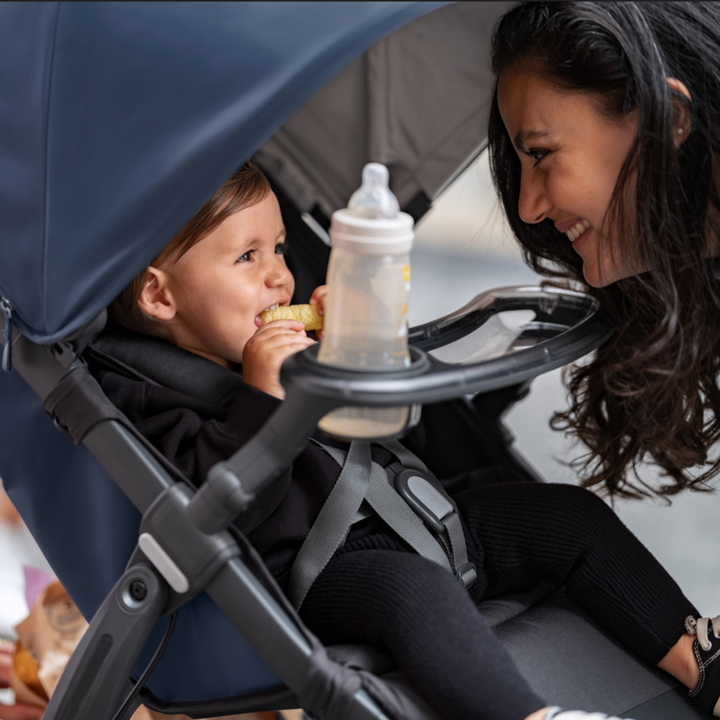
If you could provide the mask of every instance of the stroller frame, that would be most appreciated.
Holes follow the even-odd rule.
[[[557,368],[594,350],[613,332],[593,300],[579,293],[533,288],[507,288],[480,295],[459,311],[410,331],[412,365],[406,370],[384,373],[366,373],[328,368],[315,360],[316,346],[286,360],[280,377],[288,396],[255,438],[227,460],[213,467],[205,483],[195,493],[173,466],[135,432],[127,419],[106,401],[80,353],[105,323],[105,313],[61,343],[38,346],[13,328],[14,367],[44,402],[56,425],[76,443],[83,442],[143,515],[138,544],[126,570],[92,620],[90,626],[69,663],[44,715],[51,720],[112,719],[132,670],[156,622],[205,590],[287,686],[288,692],[273,690],[232,711],[302,706],[318,717],[346,717],[357,720],[392,717],[435,718],[435,714],[407,686],[384,683],[366,670],[354,669],[333,659],[300,620],[242,536],[228,531],[233,520],[300,452],[322,415],[344,405],[387,406],[432,403],[472,393],[482,393],[523,383],[542,372]],[[537,316],[526,332],[538,343],[502,357],[463,367],[437,361],[427,352],[468,335],[499,311],[532,308]],[[140,699],[122,715],[129,718]]]

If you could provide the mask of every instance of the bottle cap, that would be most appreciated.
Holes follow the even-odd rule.
[[[333,213],[330,230],[331,246],[346,249],[360,254],[371,255],[404,254],[410,251],[414,237],[413,227],[415,223],[410,215],[401,212],[394,218],[360,218],[350,214],[345,210],[340,210]]]

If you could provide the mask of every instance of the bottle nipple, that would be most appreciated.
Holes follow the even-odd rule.
[[[396,197],[389,189],[389,174],[387,168],[381,163],[369,163],[364,166],[362,174],[362,185],[351,197],[346,211],[353,216],[373,219],[398,217],[399,212],[399,204]]]

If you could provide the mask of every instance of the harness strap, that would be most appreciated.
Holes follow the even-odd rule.
[[[421,471],[425,473],[431,473],[424,462],[397,440],[390,440],[377,443],[385,448],[394,455],[403,467]]]
[[[454,574],[468,587],[478,577],[474,567],[468,560],[465,539],[459,517],[456,510],[442,520],[446,531],[437,536],[429,531],[424,522],[393,487],[388,472],[371,459],[370,446],[367,442],[353,441],[348,452],[312,441],[343,467],[340,475],[301,548],[290,572],[288,595],[294,606],[299,609],[314,581],[346,538],[351,526],[374,512],[419,554]],[[422,461],[396,441],[382,443],[407,468],[430,474]]]
[[[452,573],[452,568],[445,550],[435,537],[390,484],[386,470],[371,460],[371,471],[368,490],[365,499],[368,505],[404,540],[422,556],[435,562]],[[346,461],[346,452],[329,446],[320,445],[339,465]],[[362,506],[355,521],[356,522],[372,513],[363,514]],[[354,444],[361,444],[355,440],[351,445],[351,451]],[[414,456],[416,462],[422,465],[421,461]],[[369,443],[360,443],[367,446],[369,455]],[[339,477],[336,487],[341,482]]]
[[[335,552],[345,540],[352,524],[357,521],[361,503],[366,496],[371,475],[371,458],[370,447],[368,443],[353,442],[348,453],[337,451],[343,455],[341,463],[332,453],[328,453],[343,467],[341,473],[302,546],[293,565],[289,579],[288,596],[295,607],[299,608],[313,583]],[[333,449],[322,446],[327,452]]]

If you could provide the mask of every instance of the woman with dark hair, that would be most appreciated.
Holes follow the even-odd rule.
[[[608,493],[632,498],[652,493],[672,495],[688,487],[703,491],[720,470],[720,459],[709,460],[709,450],[720,438],[720,259],[717,160],[720,149],[720,5],[712,2],[617,2],[527,3],[514,8],[502,18],[494,34],[492,63],[497,81],[490,119],[489,137],[492,172],[507,216],[529,264],[540,274],[573,279],[598,299],[617,329],[590,362],[569,370],[570,409],[554,417],[554,426],[574,432],[591,450],[581,461],[585,486],[601,485]],[[668,482],[653,488],[636,474],[637,464],[648,459],[657,463]]]
[[[529,265],[540,274],[572,282],[597,298],[617,329],[590,361],[570,368],[567,377],[571,407],[553,418],[554,427],[574,433],[590,450],[578,463],[584,487],[595,486],[613,497],[671,496],[686,488],[709,491],[708,481],[720,472],[720,458],[708,455],[720,436],[720,201],[718,192],[720,141],[720,4],[711,2],[527,2],[514,7],[499,22],[493,37],[492,62],[496,83],[488,130],[491,168],[507,218]],[[695,650],[701,677],[691,696],[709,692],[708,659],[720,656],[720,618],[701,620]],[[638,465],[647,460],[660,467],[664,480],[655,486],[638,475]],[[706,706],[720,717],[720,702]]]

